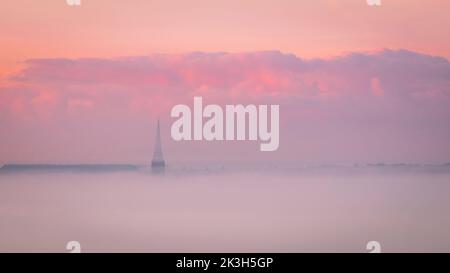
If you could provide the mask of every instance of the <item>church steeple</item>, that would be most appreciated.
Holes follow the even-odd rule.
[[[154,149],[153,154],[153,159],[151,163],[152,168],[161,168],[165,167],[165,163],[162,151],[161,139],[160,132],[160,123],[158,118],[156,136]]]

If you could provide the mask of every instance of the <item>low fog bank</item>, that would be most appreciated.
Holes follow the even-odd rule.
[[[207,167],[172,165],[162,174],[154,174],[145,166],[136,171],[114,172],[17,172],[0,175],[0,252],[65,252],[66,242],[75,240],[80,242],[84,252],[114,251],[137,252],[316,252],[366,252],[366,242],[374,240],[381,242],[383,251],[450,251],[450,182],[450,173],[441,171],[392,171],[387,167],[338,167],[308,168],[292,171],[242,171]]]

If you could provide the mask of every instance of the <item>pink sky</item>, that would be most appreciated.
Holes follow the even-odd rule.
[[[164,150],[170,159],[187,160],[186,155],[196,153],[202,159],[257,160],[298,160],[304,162],[361,162],[374,161],[441,162],[450,161],[450,64],[450,36],[445,31],[450,28],[450,1],[384,0],[382,7],[369,7],[364,0],[276,1],[147,1],[83,0],[81,7],[70,7],[63,1],[18,0],[3,3],[0,12],[0,125],[0,162],[149,162],[154,134],[154,121],[158,115],[163,121]],[[170,108],[177,103],[192,103],[193,95],[203,95],[205,103],[272,103],[281,105],[281,141],[279,152],[261,155],[256,144],[197,144],[175,143],[169,140]]]
[[[146,55],[152,53],[181,53],[193,51],[225,51],[232,52],[274,50],[292,53],[306,58],[339,55],[344,52],[363,51],[384,48],[402,48],[425,53],[449,57],[450,36],[445,31],[450,25],[448,13],[450,2],[446,0],[423,1],[419,0],[384,0],[382,7],[369,7],[364,0],[325,0],[305,1],[291,0],[277,1],[255,0],[238,1],[228,0],[157,1],[141,0],[83,0],[81,7],[69,7],[64,0],[17,0],[3,2],[0,11],[0,29],[2,49],[0,55],[0,75],[10,72],[17,62],[32,58],[66,57],[70,58],[87,57],[111,57],[135,55]]]

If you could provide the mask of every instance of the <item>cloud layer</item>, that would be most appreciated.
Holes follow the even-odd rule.
[[[192,104],[193,95],[201,95],[205,103],[280,104],[281,114],[281,140],[279,153],[262,156],[271,159],[327,162],[332,161],[396,161],[425,162],[450,160],[450,64],[446,59],[402,50],[385,50],[371,53],[354,53],[334,58],[308,60],[276,51],[240,53],[195,53],[175,55],[156,55],[110,59],[34,59],[26,61],[24,69],[0,85],[0,121],[4,129],[0,134],[0,161],[96,161],[111,162],[126,161],[139,162],[148,161],[154,130],[154,119],[161,116],[168,133],[170,122],[169,114],[172,106],[181,103]],[[251,160],[262,157],[252,145],[227,145],[173,143],[166,134],[166,149],[173,158],[183,160],[186,152],[196,150],[199,157],[219,160],[241,158],[237,153],[244,148],[250,152],[243,160]],[[210,152],[212,146],[217,151],[214,156]]]

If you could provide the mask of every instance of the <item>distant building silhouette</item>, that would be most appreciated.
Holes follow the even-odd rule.
[[[162,151],[161,139],[160,132],[160,123],[158,118],[157,126],[156,137],[154,149],[153,154],[153,158],[151,163],[152,169],[161,169],[165,167],[165,163]]]

